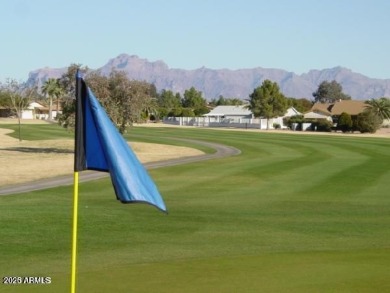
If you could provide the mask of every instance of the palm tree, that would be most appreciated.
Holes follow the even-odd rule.
[[[52,107],[53,97],[57,97],[57,102],[58,104],[58,99],[61,94],[61,88],[58,79],[50,78],[48,80],[47,79],[41,89],[44,94],[48,96],[49,102],[49,115],[48,119],[51,120],[52,120]],[[58,110],[57,108],[57,112],[58,114]]]
[[[383,120],[388,119],[390,119],[390,99],[385,97],[381,97],[383,98],[376,99],[372,99],[366,102],[369,112],[370,110]]]
[[[158,108],[157,99],[155,98],[148,98],[150,99],[145,99],[144,104],[142,111],[143,116],[147,119],[151,119],[151,117],[154,117],[154,120],[156,120],[158,115]]]
[[[62,95],[63,97],[64,92],[63,88],[61,86],[59,87],[58,87],[54,94],[54,95],[56,98],[56,120],[58,120],[59,116],[59,106]]]

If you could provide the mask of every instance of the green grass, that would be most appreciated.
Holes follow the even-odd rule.
[[[21,131],[22,135],[21,136],[22,140],[28,140],[32,141],[37,140],[66,139],[74,139],[74,132],[66,130],[63,128],[56,124],[22,124]],[[134,142],[161,143],[165,144],[189,147],[195,148],[200,150],[206,153],[214,153],[215,150],[205,146],[190,142],[176,140],[174,137],[157,137],[140,135],[132,134],[131,136],[125,135],[126,138]],[[14,138],[19,139],[19,126],[16,124],[0,124],[0,128],[3,128],[15,131],[8,135]],[[135,128],[130,128],[129,131],[133,132]]]
[[[61,127],[56,124],[21,124],[21,140],[39,140],[56,139],[63,138],[61,139],[67,138],[66,139],[74,137],[74,132],[68,131]],[[0,128],[4,128],[14,130],[14,132],[10,134],[11,137],[19,139],[19,125],[15,124],[0,124]]]
[[[390,292],[390,200],[388,183],[390,179],[390,139],[332,136],[319,136],[220,131],[205,129],[135,128],[127,135],[127,139],[161,143],[172,143],[174,137],[204,140],[230,145],[240,149],[242,154],[234,157],[151,170],[150,174],[157,183],[169,210],[168,216],[147,205],[123,205],[115,201],[109,179],[80,184],[78,272],[78,292],[342,292]],[[0,197],[0,272],[2,276],[51,276],[51,285],[0,286],[0,292],[69,292],[72,201],[72,186],[16,195]],[[31,137],[40,137],[40,128],[31,127]],[[46,132],[45,136],[55,138],[58,134]]]

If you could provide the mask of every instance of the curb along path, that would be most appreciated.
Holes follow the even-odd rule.
[[[216,153],[189,157],[180,158],[162,161],[151,162],[143,164],[146,169],[152,169],[189,163],[232,156],[239,155],[241,151],[233,147],[215,143],[186,139],[175,139],[176,140],[185,141],[215,149]],[[39,190],[62,186],[73,185],[73,174],[51,178],[48,178],[30,182],[1,187],[0,188],[0,195],[6,195],[15,194]],[[104,172],[84,171],[79,173],[79,182],[85,182],[102,178],[109,177],[109,173]]]

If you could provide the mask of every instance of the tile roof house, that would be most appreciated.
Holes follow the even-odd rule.
[[[363,101],[353,100],[340,100],[333,103],[315,103],[311,109],[308,113],[304,114],[304,118],[322,118],[330,120],[329,117],[332,118],[333,122],[337,122],[338,118],[343,112],[347,113],[352,116],[356,116],[361,113],[367,108],[367,104]]]
[[[339,100],[341,101],[337,101],[334,103],[316,103],[312,106],[311,111],[324,114],[327,115],[333,116],[337,116],[341,115],[341,113],[345,112],[352,116],[357,115],[361,113],[366,109],[367,105],[364,101],[352,100]]]

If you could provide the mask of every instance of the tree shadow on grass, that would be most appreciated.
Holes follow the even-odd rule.
[[[44,148],[24,147],[11,147],[9,148],[4,148],[0,149],[1,150],[6,151],[10,151],[26,153],[37,153],[48,154],[52,153],[61,154],[73,154],[74,152],[73,150],[57,148]]]

